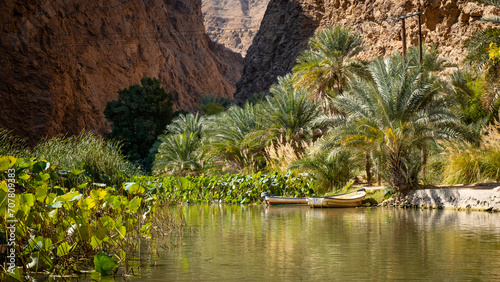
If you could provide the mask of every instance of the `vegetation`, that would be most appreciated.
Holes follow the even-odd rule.
[[[316,32],[315,36],[308,43],[309,49],[302,52],[298,58],[297,63],[293,68],[294,76],[294,81],[297,88],[303,87],[314,95],[315,99],[323,102],[325,111],[327,108],[328,98],[343,94],[345,88],[349,86],[354,78],[359,75],[366,76],[365,63],[355,57],[365,48],[362,47],[363,37],[358,33],[343,27],[335,27],[333,28],[328,28]]]
[[[127,183],[115,188],[104,184],[86,183],[70,188],[54,184],[65,174],[76,176],[82,171],[63,172],[58,166],[43,160],[28,161],[10,156],[0,156],[0,210],[1,216],[0,232],[4,235],[14,231],[16,261],[22,271],[15,266],[9,274],[20,281],[24,279],[31,280],[35,272],[43,272],[64,275],[72,274],[91,269],[97,270],[92,276],[95,280],[101,275],[109,275],[115,273],[119,265],[125,268],[125,273],[128,273],[127,260],[138,247],[138,238],[156,236],[163,226],[174,227],[175,222],[161,206],[162,195],[154,196],[137,183]],[[157,223],[164,220],[171,221],[169,225]],[[6,230],[13,225],[16,230]]]
[[[104,112],[107,119],[112,122],[112,131],[108,137],[123,142],[123,150],[130,161],[139,163],[144,170],[150,170],[151,164],[147,160],[151,148],[158,137],[170,122],[173,115],[173,103],[172,96],[163,89],[160,85],[160,80],[153,78],[145,77],[141,79],[141,85],[133,85],[128,88],[118,91],[119,97],[117,100],[108,103]]]
[[[336,27],[319,31],[299,57],[293,73],[279,78],[266,94],[260,93],[240,108],[226,99],[209,95],[201,99],[197,115],[182,111],[173,119],[172,97],[162,89],[157,79],[143,78],[140,84],[119,91],[120,97],[107,105],[105,115],[113,123],[110,141],[85,132],[75,136],[60,136],[43,140],[33,149],[6,130],[0,130],[0,155],[11,155],[0,157],[0,212],[14,208],[8,216],[1,217],[0,234],[6,234],[7,219],[14,217],[23,221],[17,225],[19,262],[25,279],[38,270],[62,275],[92,268],[102,275],[112,274],[119,266],[127,270],[127,260],[136,249],[139,237],[151,237],[182,224],[165,214],[164,205],[176,203],[223,203],[234,204],[260,202],[260,192],[276,195],[303,197],[338,192],[363,178],[370,186],[375,172],[379,183],[384,179],[392,189],[405,193],[423,184],[462,183],[485,181],[500,181],[500,126],[497,121],[499,44],[495,29],[480,32],[466,43],[471,68],[460,68],[448,77],[438,76],[450,63],[440,56],[436,47],[424,48],[423,61],[419,62],[417,48],[410,49],[406,57],[396,54],[367,63],[357,59],[363,47],[361,35],[346,28]],[[139,175],[133,164],[148,170],[154,162],[153,176]],[[15,184],[9,178],[15,170]],[[364,168],[366,176],[359,177]]]

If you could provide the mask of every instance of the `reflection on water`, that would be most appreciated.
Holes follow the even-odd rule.
[[[138,280],[259,280],[396,280],[402,279],[444,281],[467,280],[500,281],[500,213],[442,211],[437,210],[371,209],[360,208],[348,209],[311,209],[307,207],[215,206],[198,205],[183,208],[183,212],[190,227],[182,236],[182,244],[162,254],[154,262],[158,266],[141,268]]]

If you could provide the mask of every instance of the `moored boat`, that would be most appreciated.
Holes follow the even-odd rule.
[[[307,205],[308,203],[307,198],[284,197],[276,196],[272,196],[270,195],[266,192],[262,193],[261,192],[261,196],[264,200],[267,205]]]
[[[326,197],[319,197],[307,198],[308,205],[314,208],[337,208],[356,207],[360,206],[366,195],[366,192],[363,188],[354,192],[338,195]]]

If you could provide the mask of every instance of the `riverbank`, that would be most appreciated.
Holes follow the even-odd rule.
[[[408,195],[400,197],[393,197],[380,203],[379,206],[393,206],[436,209],[470,210],[500,212],[500,183],[481,183],[479,184],[445,186],[434,186],[427,189],[421,189],[410,192]]]

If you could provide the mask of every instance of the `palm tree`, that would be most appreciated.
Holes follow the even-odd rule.
[[[293,143],[297,149],[302,140],[313,136],[312,122],[318,117],[320,113],[319,104],[307,97],[306,91],[302,90],[296,90],[293,86],[290,74],[283,77],[278,77],[278,84],[274,84],[270,89],[271,95],[266,97],[266,102],[259,104],[260,122],[262,131],[256,131],[253,135],[260,137],[265,136],[263,140],[269,142],[279,141],[283,143]]]
[[[153,167],[154,174],[167,174],[180,175],[192,172],[198,172],[204,167],[203,154],[200,150],[201,144],[201,139],[194,133],[182,133],[178,134],[169,134],[160,136],[161,144],[159,147]]]
[[[365,48],[361,46],[363,40],[362,36],[348,28],[340,27],[331,27],[316,32],[315,36],[309,42],[309,49],[302,52],[297,59],[297,63],[293,68],[293,80],[296,88],[304,88],[314,94],[315,100],[321,100],[323,103],[323,110],[327,110],[327,98],[343,93],[345,89],[357,75],[366,76],[365,62],[355,57]]]
[[[210,136],[207,144],[210,148],[210,154],[219,158],[223,162],[234,169],[240,169],[249,166],[255,165],[255,155],[259,144],[254,144],[247,141],[246,137],[251,131],[260,129],[257,119],[257,114],[253,105],[248,103],[242,108],[237,106],[233,106],[223,113],[215,116],[211,116],[207,121],[208,126],[207,131],[208,136]]]
[[[319,194],[323,194],[329,189],[333,188],[333,192],[337,191],[341,188],[351,179],[356,163],[353,159],[351,152],[342,148],[337,148],[329,153],[311,151],[307,157],[298,160],[289,165],[287,169],[295,170],[297,169],[313,173],[320,184],[321,190],[316,192]]]
[[[203,138],[202,137],[206,128],[206,121],[205,117],[191,114],[181,115],[175,119],[172,123],[167,126],[166,129],[169,134],[180,134],[184,133],[188,135],[192,133],[199,138]]]
[[[334,133],[333,143],[338,143],[346,147],[353,147],[368,148],[383,157],[384,162],[389,174],[389,181],[393,187],[404,193],[415,187],[418,182],[417,178],[420,164],[420,150],[438,139],[463,139],[466,135],[466,130],[461,126],[460,121],[451,111],[446,98],[440,94],[442,87],[421,65],[414,65],[400,55],[396,54],[385,60],[379,58],[370,64],[369,71],[374,80],[356,79],[350,90],[333,100],[333,104],[340,110],[347,113],[347,117],[340,114],[332,119],[339,124]]]

